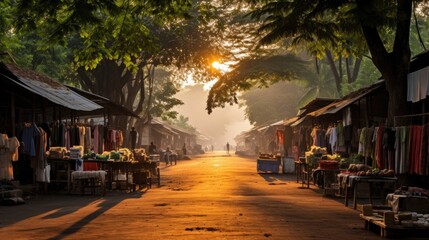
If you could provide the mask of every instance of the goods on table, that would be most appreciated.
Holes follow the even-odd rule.
[[[319,168],[321,169],[328,170],[332,170],[339,169],[339,162],[335,160],[320,160],[319,163]]]

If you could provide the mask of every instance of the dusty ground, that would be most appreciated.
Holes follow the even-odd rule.
[[[0,206],[0,239],[168,239],[380,239],[376,233],[365,230],[356,210],[344,206],[342,199],[323,197],[320,190],[313,186],[309,189],[301,189],[301,184],[296,184],[294,175],[280,174],[257,174],[256,169],[256,160],[222,155],[207,154],[195,157],[191,160],[181,161],[175,166],[161,166],[161,187],[154,186],[151,190],[131,193],[116,191],[108,192],[105,197],[56,194],[48,194],[38,195],[28,200],[26,204],[18,206]]]

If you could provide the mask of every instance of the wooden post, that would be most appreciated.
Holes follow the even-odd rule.
[[[16,132],[15,119],[15,95],[12,91],[11,96],[11,121],[12,131],[11,131],[13,136],[16,136]]]

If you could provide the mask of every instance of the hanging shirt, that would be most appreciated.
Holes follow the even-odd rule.
[[[11,160],[13,161],[17,161],[19,156],[18,147],[19,149],[20,144],[17,138],[15,137],[13,137],[8,139],[8,143],[10,151],[11,156]]]
[[[5,134],[1,134],[0,139],[0,180],[4,179],[8,180],[12,180],[14,178],[13,173],[13,167],[11,159],[11,151],[9,145],[9,139],[7,135]]]
[[[22,140],[24,144],[24,154],[26,154],[33,157],[36,156],[35,141],[35,137],[40,136],[40,131],[37,127],[35,123],[31,123],[31,125],[26,127],[23,129]]]
[[[79,129],[79,145],[83,147],[85,146],[85,129],[86,131],[85,127],[81,127],[77,128]]]
[[[338,140],[337,129],[335,128],[331,128],[331,129],[330,133],[331,132],[329,141],[331,145],[332,153],[335,153],[337,148],[337,138]]]

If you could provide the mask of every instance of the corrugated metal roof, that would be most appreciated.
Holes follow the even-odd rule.
[[[154,130],[160,133],[160,134],[174,136],[179,135],[178,133],[167,127],[163,125],[157,124],[153,124],[152,123],[151,128]]]
[[[103,107],[95,103],[72,91],[63,85],[40,73],[30,70],[23,69],[13,64],[1,64],[0,67],[11,74],[2,71],[1,74],[8,79],[18,85],[54,103],[70,109],[81,111],[91,111],[103,108]]]
[[[303,116],[311,112],[315,111],[332,103],[336,101],[337,99],[319,98],[317,98],[313,100],[299,110],[298,116]]]
[[[303,116],[292,123],[291,124],[290,126],[293,127],[297,126],[302,123],[309,118],[308,117],[307,115],[305,116]]]
[[[337,100],[338,99],[324,98],[315,98],[304,106],[305,107],[300,108],[300,110],[307,110],[312,111],[325,106]]]
[[[368,87],[364,88],[363,88],[348,95],[344,97],[343,98],[315,111],[308,113],[307,116],[316,117],[327,114],[332,114],[336,113],[345,107],[346,107],[362,98],[383,86],[384,82],[384,80],[382,80]]]
[[[69,86],[66,86],[66,87],[92,101],[100,105],[111,115],[120,115],[131,116],[137,118],[141,118],[133,112],[127,108],[117,104],[107,98],[84,90]],[[101,111],[95,111],[88,114],[103,114],[103,112]]]
[[[289,126],[295,122],[300,118],[296,116],[297,117],[294,117],[287,119],[284,120],[283,123],[285,126]]]

